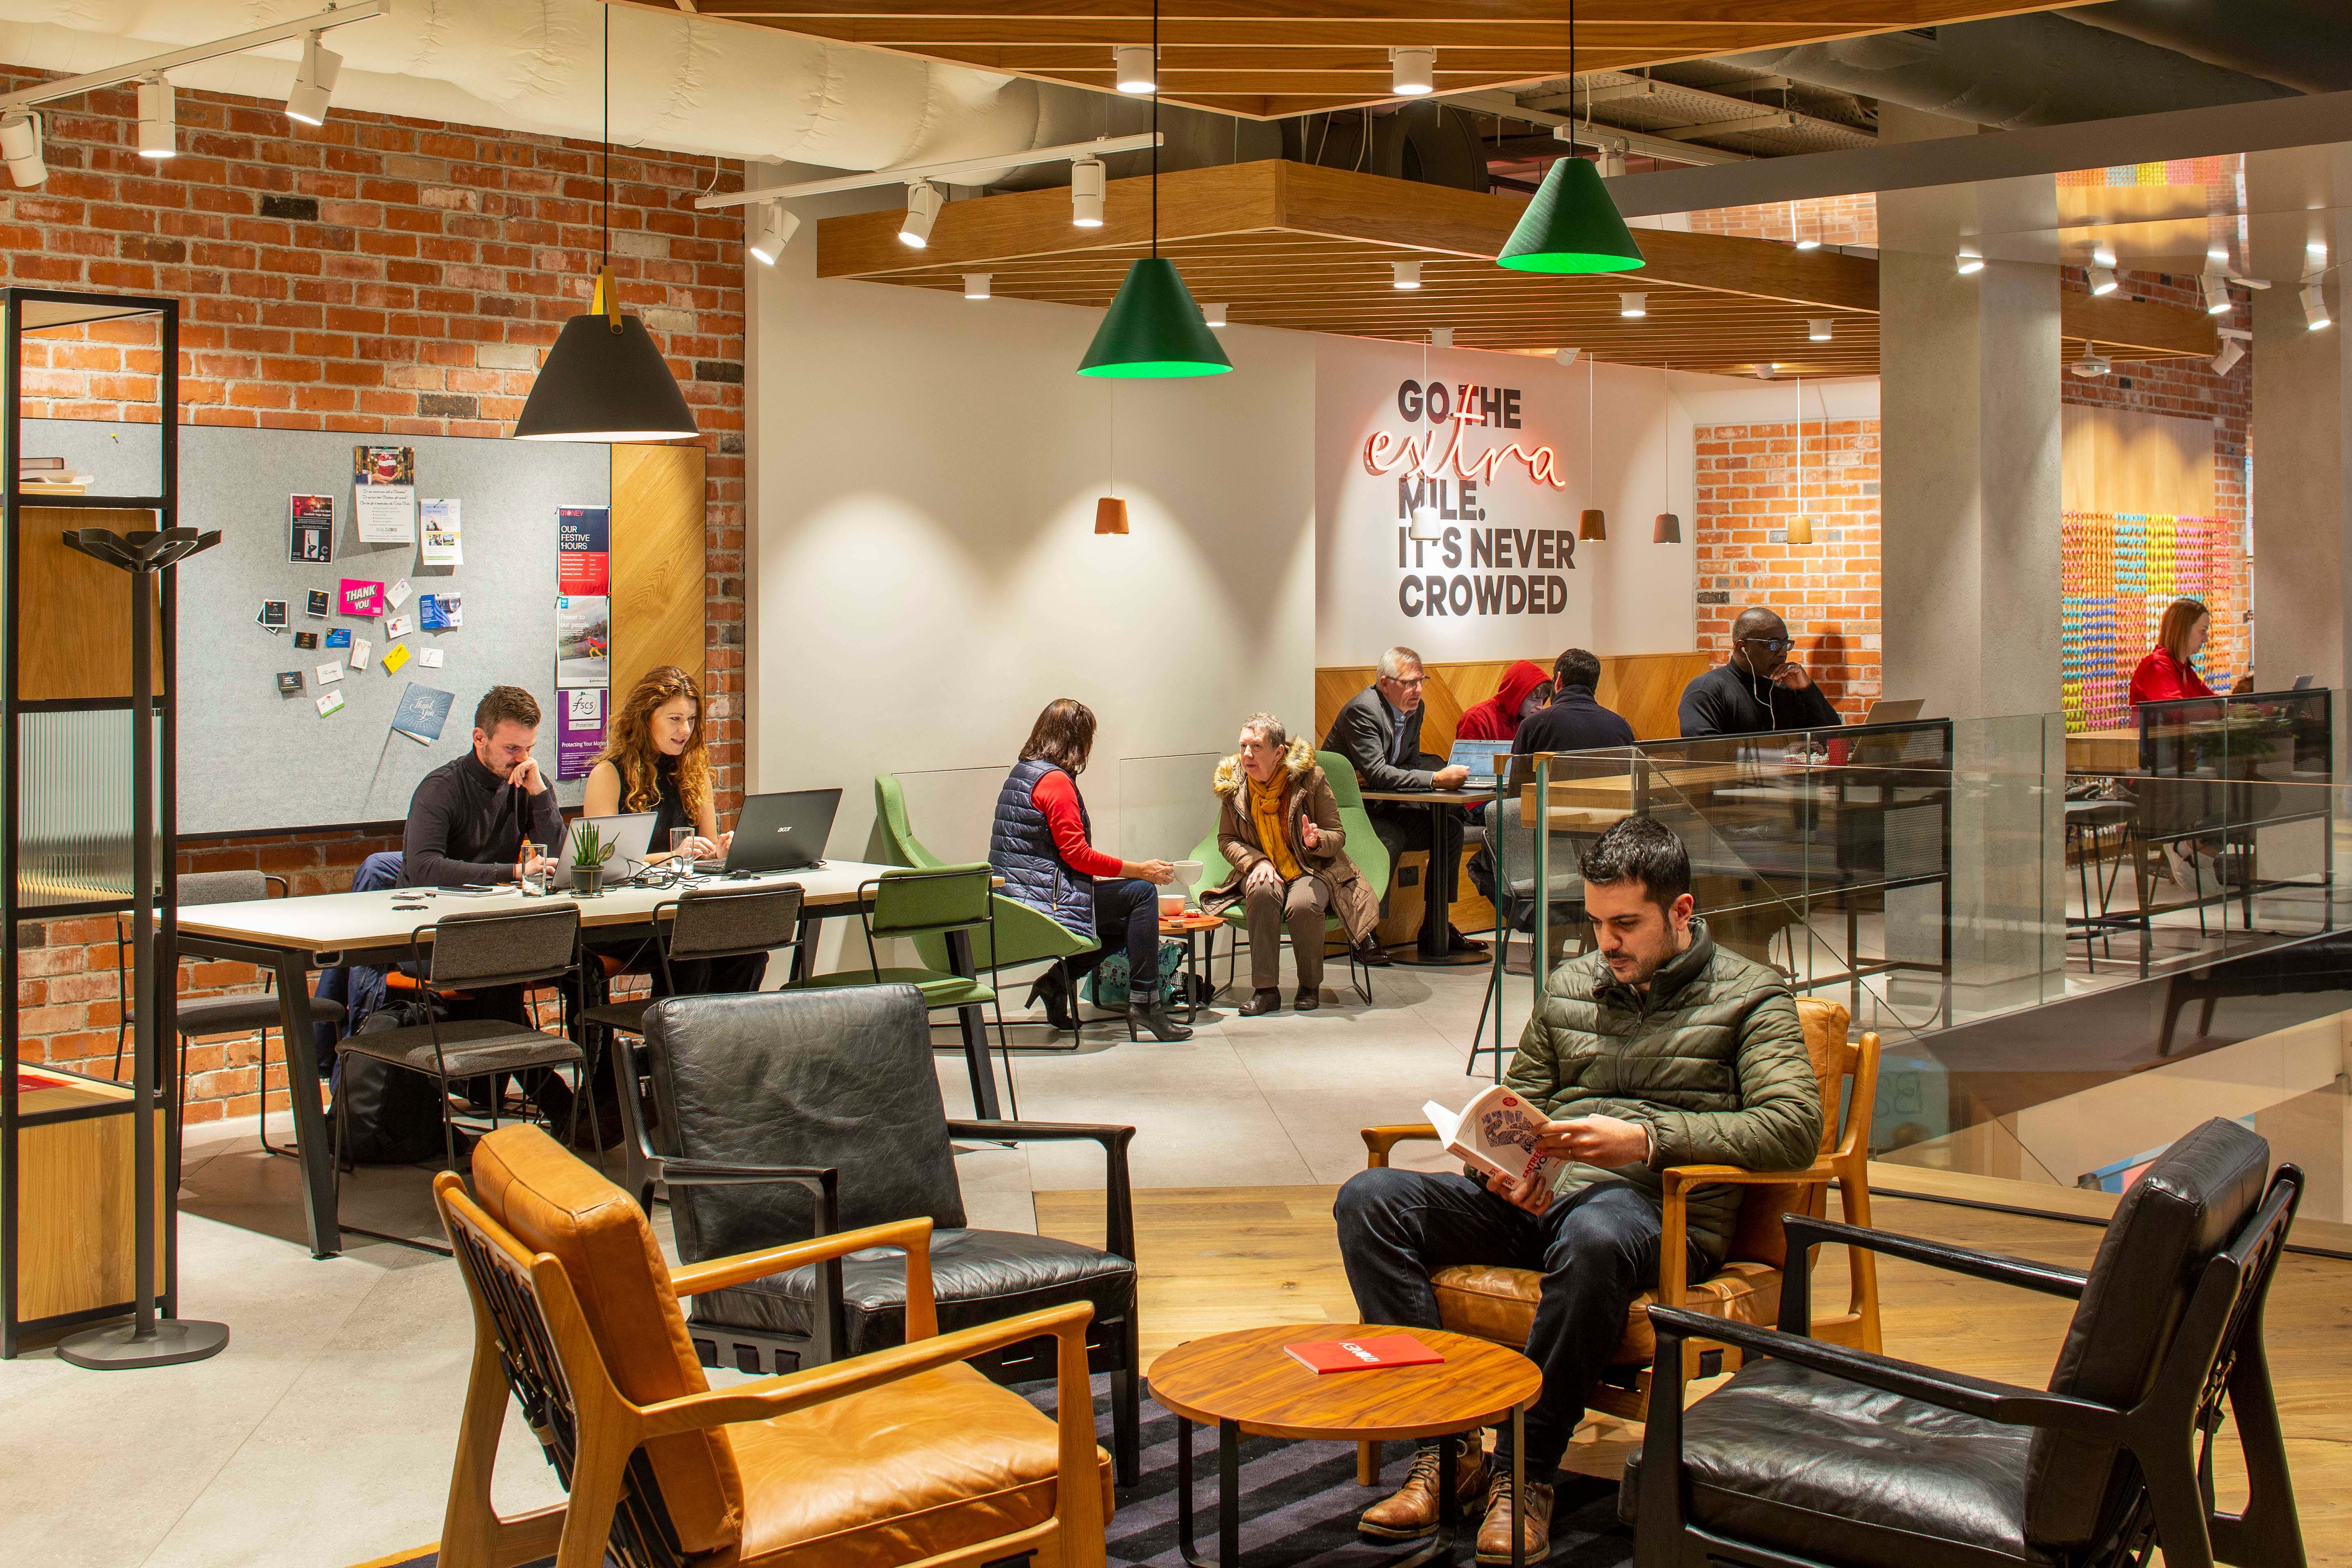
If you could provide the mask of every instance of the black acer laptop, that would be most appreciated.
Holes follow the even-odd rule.
[[[747,797],[739,815],[724,868],[726,875],[798,870],[820,866],[842,794],[839,787],[760,795]]]

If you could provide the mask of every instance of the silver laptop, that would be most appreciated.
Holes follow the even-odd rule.
[[[723,869],[728,874],[788,871],[820,867],[842,792],[837,788],[756,795],[744,799]]]
[[[1867,725],[1906,722],[1918,719],[1924,705],[1924,699],[1881,699],[1874,701],[1867,711],[1863,722]]]
[[[574,865],[580,829],[584,826],[593,826],[598,831],[607,869],[614,875],[632,875],[642,867],[647,855],[656,813],[635,813],[595,818],[580,818],[572,823],[557,862],[560,868]]]

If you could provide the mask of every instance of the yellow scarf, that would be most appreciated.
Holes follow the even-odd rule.
[[[1286,883],[1306,875],[1287,840],[1285,820],[1288,786],[1285,776],[1278,773],[1274,780],[1263,785],[1244,775],[1250,801],[1250,816],[1261,848]]]

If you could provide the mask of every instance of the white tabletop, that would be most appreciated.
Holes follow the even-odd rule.
[[[404,945],[415,929],[450,912],[540,907],[551,900],[526,897],[508,885],[490,894],[459,894],[451,889],[399,889],[182,907],[178,927],[184,937],[215,939],[324,954],[344,951]],[[822,868],[735,880],[704,877],[693,885],[730,890],[798,883],[807,906],[854,904],[861,885],[898,868],[834,858]],[[592,899],[574,900],[560,890],[551,898],[577,904],[585,927],[645,921],[657,906],[679,897],[679,888],[618,887]],[[393,909],[395,900],[425,903],[423,911]]]

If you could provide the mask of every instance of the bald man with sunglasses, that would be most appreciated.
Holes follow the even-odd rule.
[[[1794,646],[1780,616],[1761,606],[1745,609],[1733,625],[1733,648],[1727,662],[1689,682],[1682,695],[1677,713],[1682,738],[1754,733],[1838,726],[1843,721],[1801,665],[1790,658]]]

